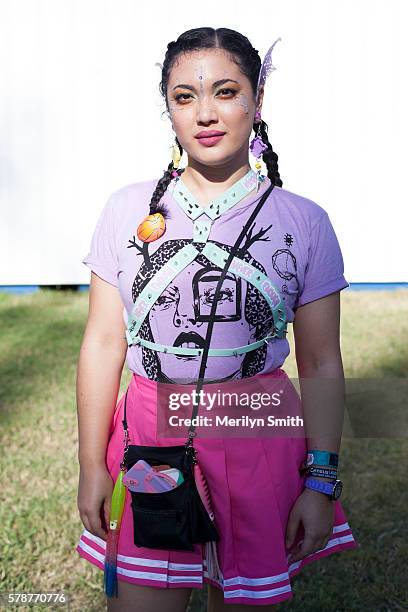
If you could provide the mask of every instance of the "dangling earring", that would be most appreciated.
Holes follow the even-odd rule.
[[[256,192],[258,192],[260,183],[260,173],[262,166],[260,160],[262,156],[264,151],[268,149],[268,146],[263,142],[260,132],[261,122],[259,121],[257,125],[257,131],[255,137],[251,140],[250,147],[251,152],[256,158],[255,168],[257,169],[257,175]],[[255,118],[260,120],[261,116],[259,112],[256,112]]]
[[[179,146],[177,142],[177,140],[172,146],[172,157],[173,169],[172,174],[171,172],[172,177],[178,177],[178,173],[177,170],[179,166],[179,163],[181,159],[181,154]]]

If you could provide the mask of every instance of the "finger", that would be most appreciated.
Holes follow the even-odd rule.
[[[82,513],[80,513],[80,517],[84,527],[85,527],[86,530],[90,531],[90,523],[86,514]]]
[[[287,557],[287,561],[288,563],[292,563],[294,560],[295,555],[299,553],[302,542],[303,541],[297,541],[295,545],[291,547],[290,552],[290,553]]]
[[[299,515],[292,513],[289,518],[288,525],[287,523],[285,542],[286,549],[290,549],[295,539],[296,534],[299,526],[300,520]]]
[[[314,552],[317,540],[314,536],[307,535],[306,533],[299,552],[298,552],[291,557],[291,561],[294,562],[302,559],[313,552]]]
[[[325,549],[329,542],[331,537],[331,535],[329,536],[324,539],[323,540],[320,547],[321,549]]]
[[[97,513],[91,513],[93,514],[88,514],[89,524],[90,522],[90,527],[89,531],[94,535],[101,538],[101,539],[106,540],[107,535],[104,529],[103,529],[100,515]]]

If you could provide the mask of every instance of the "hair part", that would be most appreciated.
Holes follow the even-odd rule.
[[[259,73],[261,68],[261,59],[258,51],[253,47],[248,38],[239,32],[226,28],[201,27],[186,31],[179,36],[176,41],[172,41],[168,44],[162,68],[162,75],[159,90],[165,100],[168,111],[167,89],[170,72],[180,55],[202,49],[221,49],[228,53],[231,60],[237,64],[240,70],[250,81],[254,98],[256,97]],[[273,185],[282,187],[282,181],[279,174],[278,165],[278,155],[274,152],[271,144],[268,139],[268,125],[262,119],[260,123],[253,123],[253,130],[258,133],[267,147],[262,156],[267,168],[267,175]],[[160,201],[172,179],[174,168],[172,160],[159,180],[153,193],[150,204],[150,214],[156,212]],[[176,136],[175,139],[182,157],[183,149]],[[185,169],[181,169],[176,171],[180,175]]]

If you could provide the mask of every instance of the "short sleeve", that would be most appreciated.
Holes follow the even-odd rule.
[[[118,288],[118,282],[117,274],[118,266],[118,260],[115,246],[114,233],[113,211],[112,209],[114,201],[112,195],[103,208],[98,220],[91,240],[90,249],[88,253],[82,262],[86,265],[102,279]]]
[[[325,211],[312,229],[310,239],[307,261],[305,269],[303,286],[298,296],[295,307],[301,306],[307,303],[341,290],[349,286],[349,284],[344,276],[344,263],[339,243],[328,215]]]

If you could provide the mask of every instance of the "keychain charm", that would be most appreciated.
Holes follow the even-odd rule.
[[[156,212],[145,217],[139,225],[137,229],[137,235],[139,239],[144,242],[149,243],[154,241],[160,238],[164,233],[166,229],[166,225],[164,216],[160,212]]]

